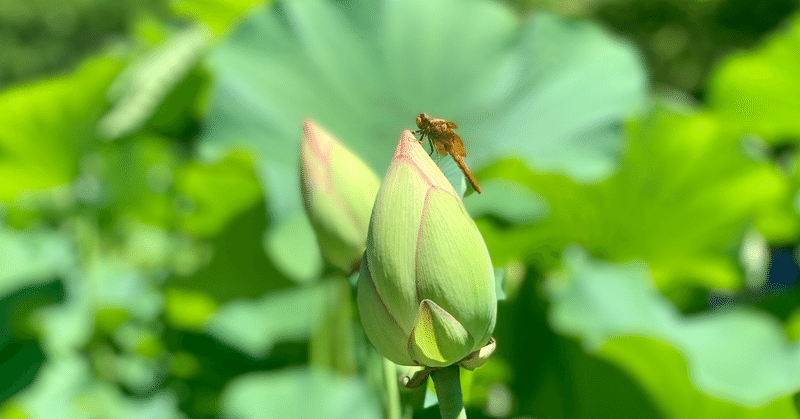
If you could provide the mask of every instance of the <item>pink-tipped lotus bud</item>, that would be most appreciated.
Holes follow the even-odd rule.
[[[358,304],[361,320],[368,338],[383,356],[400,365],[420,365],[428,367],[444,367],[469,359],[471,369],[487,356],[479,350],[489,344],[496,318],[496,299],[493,267],[483,239],[456,192],[410,131],[406,130],[402,134],[393,159],[381,184],[371,216],[365,256],[361,266],[358,288]]]
[[[311,224],[315,231],[323,257],[332,265],[344,271],[349,272],[357,268],[365,248],[368,227],[370,215],[379,185],[379,179],[371,169],[353,153],[312,122],[308,121],[304,124],[304,136],[301,146],[300,166],[301,170],[301,185],[305,209]]]

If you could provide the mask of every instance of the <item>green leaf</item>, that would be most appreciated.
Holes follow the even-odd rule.
[[[365,419],[382,417],[377,395],[371,393],[362,382],[338,377],[303,369],[297,369],[271,373],[254,373],[238,377],[231,382],[223,391],[220,403],[221,415],[226,418],[251,419],[272,418],[295,419],[318,418],[345,419]]]
[[[329,371],[348,376],[356,373],[356,352],[364,346],[357,346],[362,343],[360,334],[357,338],[353,325],[356,321],[354,296],[352,294],[352,289],[345,277],[337,275],[327,279],[328,290],[321,308],[321,318],[316,324],[310,340],[310,345],[309,365],[313,368],[323,368]]]
[[[100,311],[117,310],[137,322],[154,322],[162,312],[163,297],[154,286],[152,277],[147,277],[143,272],[129,269],[124,260],[110,257],[96,260],[87,266],[69,272],[64,283],[66,297],[63,303],[42,308],[36,312],[32,318],[40,334],[40,339],[49,356],[64,356],[85,347],[94,336],[96,320]]]
[[[608,173],[619,151],[619,122],[630,115],[644,101],[645,77],[635,53],[590,23],[572,21],[544,14],[522,19],[502,4],[481,0],[459,1],[451,0],[355,1],[345,4],[322,0],[280,2],[247,18],[208,58],[213,77],[206,134],[200,147],[204,156],[217,156],[234,147],[255,150],[259,160],[259,174],[268,196],[268,209],[278,228],[300,210],[297,159],[301,120],[312,118],[362,157],[378,173],[384,173],[401,130],[414,127],[414,117],[421,112],[455,121],[466,144],[468,162],[485,162],[499,155],[518,154],[528,163],[591,180]],[[294,253],[294,263],[317,264],[313,251]]]
[[[202,164],[198,162],[190,162],[177,169],[175,175],[175,190],[191,199],[191,211],[181,218],[180,227],[196,236],[207,237],[217,234],[234,218],[256,206],[261,206],[262,192],[254,173],[250,157],[243,153],[233,153],[214,164]]]
[[[494,268],[495,280],[495,292],[498,301],[503,301],[507,299],[507,297],[504,289],[504,285],[507,275],[507,268]]]
[[[323,265],[321,253],[316,241],[311,224],[305,214],[298,212],[279,223],[268,231],[264,238],[265,249],[279,270],[297,282],[306,283],[313,281],[318,278],[318,274],[321,270]]]
[[[734,55],[723,62],[710,79],[708,90],[708,102],[712,110],[720,114],[729,123],[744,131],[759,135],[768,141],[780,141],[790,137],[800,137],[800,120],[796,111],[800,108],[800,29],[800,16],[795,16],[786,29],[775,34],[757,48]]]
[[[76,419],[104,417],[115,418],[144,418],[165,419],[179,417],[178,401],[173,393],[157,390],[145,397],[128,397],[117,387],[93,377],[90,364],[86,358],[77,355],[49,362],[45,364],[33,384],[10,400],[9,404],[19,411],[24,413],[24,417],[35,417],[59,419],[76,418]]]
[[[184,15],[194,19],[205,23],[215,34],[219,34],[223,32],[244,13],[248,10],[261,3],[263,0],[170,0],[170,6],[173,12],[179,15]]]
[[[275,343],[286,340],[303,340],[308,338],[321,316],[325,294],[327,287],[319,285],[317,286],[300,288],[268,294],[256,300],[242,300],[230,302],[214,312],[204,327],[205,331],[219,340],[255,358],[265,357]]]
[[[546,217],[549,208],[545,199],[521,183],[507,179],[488,179],[482,186],[483,192],[478,199],[474,198],[463,200],[471,216],[475,217],[486,216],[493,216],[514,224],[526,224],[539,221]]]
[[[415,361],[422,365],[436,367],[443,367],[454,364],[470,353],[475,343],[474,338],[453,316],[430,300],[425,299],[421,302],[418,314],[409,338],[409,351]]]
[[[78,169],[78,157],[90,144],[96,122],[105,104],[106,89],[121,67],[120,62],[109,59],[97,59],[84,64],[74,74],[30,85],[15,87],[0,93],[0,180],[0,201],[9,202],[17,198],[19,193],[26,190],[44,188],[65,183],[74,177]]]
[[[727,132],[724,124],[711,115],[700,112],[686,114],[660,107],[646,120],[631,126],[629,145],[618,172],[605,181],[594,184],[578,184],[562,176],[531,173],[512,160],[485,169],[489,176],[516,179],[545,198],[549,207],[549,215],[543,221],[524,226],[506,228],[483,221],[480,227],[492,255],[538,260],[545,268],[553,265],[557,253],[569,243],[579,243],[592,253],[614,261],[641,259],[647,262],[659,287],[663,289],[672,289],[682,283],[694,283],[706,287],[736,288],[740,285],[741,275],[735,259],[731,256],[744,229],[750,223],[771,242],[782,242],[796,239],[798,232],[798,220],[792,209],[792,190],[789,179],[781,175],[771,164],[749,160],[740,149],[737,136]],[[495,258],[495,264],[506,263],[502,258]]]
[[[33,230],[25,231],[16,231],[0,225],[0,298],[20,288],[32,285],[37,285],[54,280],[57,276],[62,276],[75,266],[76,257],[68,239],[61,235],[49,232]]]
[[[263,207],[263,201],[258,201],[249,208],[244,209],[238,206],[247,195],[234,192],[219,192],[216,186],[224,186],[239,174],[243,174],[237,164],[223,164],[222,168],[209,168],[211,173],[220,170],[220,179],[216,179],[213,186],[209,184],[209,192],[215,192],[235,200],[230,209],[235,209],[237,213],[231,213],[219,202],[212,203],[207,201],[212,196],[199,195],[203,198],[198,198],[197,221],[208,216],[208,222],[219,220],[217,226],[225,227],[205,243],[190,243],[183,247],[177,255],[174,273],[163,283],[164,287],[195,291],[206,295],[218,304],[242,298],[257,298],[266,292],[291,286],[292,282],[278,271],[275,266],[265,255],[263,243],[263,232],[267,225],[266,215]],[[206,228],[199,228],[197,234],[204,234],[210,231]],[[192,219],[188,216],[186,227],[190,228]],[[242,179],[242,187],[249,182]],[[225,179],[229,174],[233,178]]]
[[[147,54],[139,58],[122,71],[109,90],[110,95],[114,101],[114,105],[98,124],[98,133],[106,139],[115,139],[130,135],[143,126],[157,111],[167,96],[187,75],[197,65],[209,45],[210,35],[205,27],[195,26],[180,32]]]
[[[175,199],[172,192],[174,169],[178,162],[175,148],[169,139],[154,135],[145,135],[132,136],[131,141],[121,141],[105,144],[90,154],[93,164],[81,175],[81,182],[76,182],[75,194],[83,200],[98,205],[104,205],[124,211],[144,223],[154,226],[169,228],[175,223]],[[100,187],[91,188],[82,187],[84,183],[91,185],[91,181],[100,182]],[[132,231],[138,233],[144,229],[140,228]]]
[[[554,329],[560,333],[580,337],[586,348],[631,374],[646,390],[669,417],[695,417],[700,410],[708,418],[744,417],[749,418],[797,417],[790,397],[800,386],[800,344],[788,342],[780,324],[772,317],[749,308],[737,307],[691,316],[684,316],[664,297],[656,291],[641,264],[621,266],[590,260],[582,250],[571,248],[565,255],[566,266],[562,280],[550,281],[551,301],[550,321]]]

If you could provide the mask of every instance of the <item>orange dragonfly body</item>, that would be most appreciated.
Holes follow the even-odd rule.
[[[455,123],[441,119],[433,118],[426,114],[422,113],[416,119],[416,124],[419,128],[415,133],[420,135],[420,143],[427,137],[432,150],[431,153],[435,150],[441,156],[450,154],[459,168],[475,191],[480,194],[481,191],[476,181],[464,163],[463,159],[466,155],[461,138],[452,130],[458,126]]]

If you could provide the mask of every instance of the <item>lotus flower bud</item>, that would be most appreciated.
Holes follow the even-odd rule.
[[[474,353],[489,343],[496,319],[496,300],[493,269],[486,246],[475,224],[466,211],[459,196],[409,130],[402,133],[394,156],[380,187],[371,216],[366,251],[361,266],[358,287],[358,304],[361,320],[368,338],[383,356],[400,365],[420,365],[428,367],[445,367],[469,358],[472,369],[486,356]]]
[[[332,265],[347,272],[357,269],[365,248],[370,215],[379,186],[379,179],[365,163],[326,132],[308,120],[304,125],[304,137],[301,147],[300,167],[301,171],[301,186],[306,213],[315,232],[323,257]]]

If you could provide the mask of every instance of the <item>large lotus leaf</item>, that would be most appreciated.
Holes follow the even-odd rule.
[[[225,418],[250,419],[267,419],[271,418],[300,419],[320,417],[335,419],[365,419],[382,417],[377,395],[371,393],[363,382],[333,376],[319,372],[302,369],[296,369],[279,372],[265,373],[254,373],[238,377],[231,382],[223,391],[220,402],[221,415]]]
[[[797,418],[790,396],[800,389],[800,342],[789,343],[779,321],[766,314],[746,307],[730,307],[708,313],[684,316],[664,297],[656,291],[642,264],[614,265],[610,263],[590,260],[582,250],[572,247],[565,254],[566,267],[561,278],[550,281],[551,299],[550,322],[558,333],[580,337],[588,351],[595,352],[632,376],[645,388],[668,416],[676,418],[695,417],[701,411],[704,418],[744,417],[749,418]]]
[[[660,106],[647,120],[631,125],[628,148],[617,173],[605,181],[594,184],[578,184],[563,176],[533,173],[511,160],[485,169],[489,176],[515,179],[541,195],[547,201],[549,214],[543,221],[522,226],[506,228],[487,221],[478,222],[495,263],[504,263],[503,257],[536,260],[545,267],[554,263],[554,257],[568,243],[579,243],[592,253],[614,261],[642,259],[648,263],[657,284],[663,290],[671,289],[681,283],[694,283],[704,287],[739,287],[741,278],[735,256],[738,241],[745,227],[751,222],[770,242],[790,241],[797,237],[798,221],[792,210],[792,190],[789,179],[781,175],[772,164],[749,160],[741,149],[738,136],[727,132],[724,124],[708,113],[677,112]]]
[[[248,17],[208,59],[214,79],[201,152],[212,158],[231,148],[247,148],[259,155],[261,180],[268,197],[268,210],[277,222],[271,234],[301,209],[297,165],[301,120],[311,117],[354,150],[380,175],[386,169],[399,134],[403,128],[414,128],[414,117],[421,111],[457,122],[467,151],[467,164],[475,167],[500,155],[519,155],[526,163],[589,180],[605,176],[612,167],[619,148],[619,124],[643,102],[645,77],[635,52],[591,24],[543,14],[522,18],[500,3],[483,0],[450,0],[352,1],[344,3],[321,0],[279,2]],[[315,255],[293,252],[294,263],[313,264]],[[292,240],[302,240],[301,232],[293,231]],[[273,245],[269,249],[274,258],[280,251]],[[270,243],[286,244],[286,240],[266,240]]]
[[[797,114],[800,107],[800,16],[796,16],[788,28],[777,33],[757,48],[734,55],[723,62],[710,79],[708,91],[708,101],[712,109],[726,118],[728,122],[737,126],[745,131],[757,134],[769,141],[777,141],[800,137],[800,119]]]
[[[65,183],[74,177],[78,169],[78,157],[90,144],[95,124],[105,104],[106,89],[121,67],[121,63],[108,59],[99,59],[88,62],[71,75],[30,85],[15,87],[0,93],[0,180],[0,201],[10,202],[16,198],[21,191],[44,188]]]

